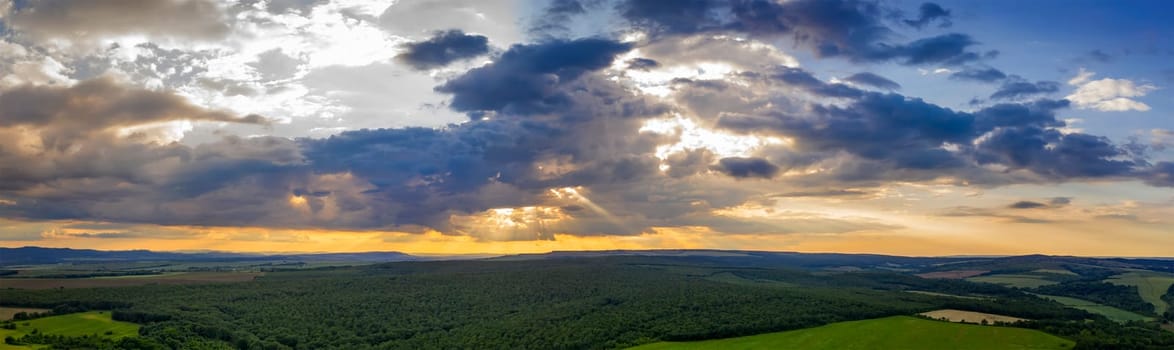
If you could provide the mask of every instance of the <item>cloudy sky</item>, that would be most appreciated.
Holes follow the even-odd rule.
[[[1047,253],[1083,255],[1168,256],[1174,246],[1174,88],[1174,3],[1162,0],[1108,1],[598,0],[0,0],[0,245],[112,249],[278,251],[403,251],[411,253],[510,253],[592,249],[696,248],[860,252],[918,255]]]

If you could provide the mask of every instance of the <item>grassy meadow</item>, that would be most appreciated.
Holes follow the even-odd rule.
[[[1170,288],[1174,283],[1174,275],[1148,271],[1144,272],[1131,272],[1114,276],[1106,280],[1106,282],[1121,285],[1136,286],[1142,299],[1154,305],[1155,313],[1160,315],[1166,311],[1169,307],[1168,303],[1161,298]]]
[[[1086,300],[1068,297],[1047,295],[1040,295],[1039,296],[1056,301],[1066,306],[1102,315],[1114,321],[1123,322],[1139,320],[1149,320],[1152,318],[1135,313],[1110,306],[1101,304]]]
[[[659,342],[632,348],[638,350],[683,349],[785,349],[832,350],[875,349],[930,350],[945,349],[968,350],[1003,350],[1070,349],[1076,344],[1072,341],[1034,330],[1006,327],[972,325],[929,320],[907,316],[895,316],[885,318],[859,321],[841,322],[813,328],[734,338],[689,342]]]
[[[30,333],[34,330],[46,334],[69,336],[97,335],[115,339],[138,336],[140,325],[112,320],[110,311],[93,311],[87,312],[47,317],[24,321],[15,321],[16,329],[12,330],[6,329],[0,329],[0,338],[10,337],[19,338]],[[32,348],[27,346],[16,346],[0,343],[0,349],[27,349]]]
[[[1047,279],[1042,276],[1030,274],[1000,274],[996,275],[991,275],[966,278],[967,281],[998,284],[1012,287],[1023,288],[1034,288],[1046,285],[1055,284],[1059,282]]]

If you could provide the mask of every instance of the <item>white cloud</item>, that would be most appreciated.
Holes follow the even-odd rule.
[[[924,76],[933,75],[938,75],[951,74],[957,71],[946,68],[936,68],[932,70],[921,68],[916,69],[920,75]]]
[[[1078,74],[1068,82],[1070,85],[1077,86],[1077,90],[1065,98],[1074,103],[1077,108],[1084,109],[1094,109],[1107,112],[1140,111],[1147,111],[1151,108],[1144,103],[1135,100],[1132,98],[1142,97],[1158,88],[1152,84],[1139,84],[1126,79],[1117,79],[1107,78],[1096,80],[1090,80],[1096,74],[1082,68]]]

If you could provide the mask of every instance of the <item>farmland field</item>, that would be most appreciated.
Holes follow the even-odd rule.
[[[1025,319],[1014,317],[985,313],[948,309],[944,309],[921,313],[920,315],[935,319],[945,319],[952,322],[981,323],[985,321],[988,323],[1002,322],[1011,323],[1022,321]]]
[[[1106,280],[1106,282],[1121,285],[1136,286],[1142,299],[1154,305],[1155,312],[1159,315],[1166,311],[1169,307],[1168,303],[1161,298],[1170,288],[1174,283],[1174,275],[1165,274],[1153,272],[1130,272],[1123,274],[1114,276]]]
[[[1070,276],[1079,276],[1079,275],[1069,270],[1065,269],[1038,269],[1031,272],[1035,273],[1050,274]]]
[[[32,313],[39,313],[51,311],[47,309],[29,308],[0,307],[0,321],[8,320],[12,319],[14,315],[21,312]]]
[[[0,329],[0,338],[10,337],[19,338],[35,330],[43,334],[71,336],[97,335],[114,339],[137,336],[140,326],[132,323],[116,321],[112,320],[110,312],[100,312],[96,311],[47,317],[26,321],[15,322],[16,330]],[[27,349],[31,347],[0,344],[0,349]]]
[[[999,275],[982,276],[966,278],[966,280],[974,282],[980,282],[997,284],[1021,288],[1035,288],[1041,286],[1055,284],[1058,282],[1046,279],[1040,276],[1025,274],[1001,274]]]
[[[1138,320],[1148,320],[1151,318],[1114,307],[1080,299],[1067,297],[1046,295],[1040,295],[1038,296],[1053,300],[1070,307],[1087,311],[1093,313],[1102,315],[1115,321],[1122,322]]]
[[[632,348],[642,350],[671,349],[762,349],[766,348],[785,349],[944,349],[974,350],[991,349],[1072,349],[1074,342],[1038,331],[1018,328],[972,325],[929,320],[906,316],[896,316],[887,318],[859,321],[841,322],[813,328],[733,338],[692,342],[660,342]]]
[[[924,278],[932,278],[955,279],[963,279],[981,275],[990,271],[986,270],[955,270],[953,271],[945,271],[917,274],[917,276]]]
[[[198,284],[224,282],[241,282],[250,281],[262,274],[251,272],[193,272],[189,273],[172,273],[157,275],[110,278],[111,277],[84,278],[0,278],[0,288],[33,289],[79,288],[135,286],[157,284],[175,285],[182,284]]]

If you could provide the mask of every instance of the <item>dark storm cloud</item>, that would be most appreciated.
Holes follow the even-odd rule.
[[[862,72],[851,75],[843,80],[859,84],[887,90],[896,90],[901,88],[900,84],[876,74],[868,72]]]
[[[912,27],[920,29],[924,27],[928,24],[936,20],[939,21],[939,27],[948,27],[953,24],[950,20],[951,12],[943,8],[937,4],[928,2],[923,4],[919,7],[918,16],[916,19],[906,20],[902,21],[906,24]]]
[[[981,56],[975,52],[966,51],[968,47],[978,44],[968,34],[953,33],[917,40],[906,45],[894,48],[889,54],[899,60],[903,59],[903,64],[914,65],[939,63],[950,65],[957,65],[979,60]]]
[[[823,81],[810,72],[794,68],[772,68],[782,60],[746,54],[748,45],[728,37],[792,41],[822,57],[842,57],[852,61],[928,65],[962,64],[987,57],[971,50],[978,42],[963,33],[894,42],[896,36],[884,23],[901,26],[874,2],[729,0],[619,1],[614,9],[650,36],[636,45],[598,38],[570,40],[549,39],[510,47],[484,66],[450,77],[434,90],[451,96],[450,108],[470,115],[469,122],[438,128],[367,129],[342,132],[328,138],[228,137],[194,146],[152,139],[150,130],[121,134],[124,129],[177,120],[265,123],[264,119],[201,109],[169,93],[125,88],[109,82],[84,82],[72,87],[23,87],[0,94],[0,197],[14,203],[0,206],[0,217],[92,220],[183,225],[235,225],[424,232],[424,228],[494,240],[551,239],[554,234],[636,234],[657,226],[705,225],[722,232],[838,232],[885,227],[881,224],[800,219],[763,222],[714,216],[711,211],[775,197],[868,198],[871,186],[937,180],[979,186],[1110,177],[1142,178],[1154,185],[1174,186],[1174,164],[1149,166],[1124,147],[1093,135],[1055,131],[1066,125],[1054,113],[1068,106],[1067,100],[1009,101],[970,112],[956,111],[916,98]],[[696,57],[754,56],[731,65],[742,72],[717,80],[677,80],[672,83],[674,106],[635,91],[623,78],[600,72],[637,46],[646,57],[625,62],[632,70],[701,60]],[[690,148],[658,159],[658,147],[685,139],[681,132],[657,133],[640,130],[647,119],[679,116],[706,128],[717,127],[741,133],[786,138],[786,145],[767,145],[739,157],[724,157],[704,148]],[[557,208],[572,219],[542,231],[492,232],[460,220],[492,208]],[[448,30],[408,48],[418,64],[433,67],[488,52],[487,38]],[[399,2],[387,11],[385,22],[422,33],[417,24],[431,19],[414,12],[475,8],[473,0]],[[255,67],[265,80],[289,78],[299,71],[301,58],[272,50],[259,57]],[[573,17],[598,8],[598,2],[555,1],[547,11]],[[845,80],[888,91],[901,86],[873,73],[858,73]],[[176,56],[159,62],[170,72],[189,63],[202,70],[203,55]],[[212,88],[248,96],[250,87],[231,81],[193,80]],[[1004,73],[991,69],[981,74],[958,73],[956,79],[1004,80]],[[612,215],[607,215],[578,199],[556,195],[571,187]],[[941,23],[949,17],[922,11],[919,27]],[[317,2],[291,0],[270,11],[288,12]],[[123,231],[95,228],[78,232],[111,233]],[[182,83],[199,78],[167,75]],[[42,147],[35,152],[23,152],[31,142]],[[1044,204],[1054,208],[1065,204],[1055,198]]]
[[[728,116],[718,120],[718,125],[741,131],[772,130],[797,140],[797,147],[805,150],[820,151],[845,151],[866,159],[890,159],[909,166],[922,168],[939,166],[926,162],[940,162],[943,166],[957,163],[948,153],[939,148],[945,143],[964,144],[976,135],[975,122],[972,116],[947,109],[916,99],[910,99],[900,95],[865,92],[861,98],[846,106],[816,105],[811,107],[813,115],[803,117],[780,114],[763,119],[749,119],[742,117]]]
[[[779,167],[762,158],[727,157],[720,160],[714,167],[714,169],[730,176],[737,178],[761,178],[768,179],[777,175],[779,171]]]
[[[560,58],[559,53],[526,46],[484,68],[514,73],[539,71],[565,75],[570,79],[551,86],[549,92],[565,96],[565,104],[553,116],[518,115],[510,105],[484,111],[494,116],[440,129],[414,128],[348,131],[325,139],[229,138],[193,148],[175,145],[178,162],[164,177],[146,176],[135,192],[105,198],[126,198],[101,205],[88,203],[89,194],[73,193],[68,201],[44,200],[22,202],[15,208],[21,215],[60,218],[101,218],[105,220],[175,224],[240,225],[416,230],[423,226],[449,233],[474,232],[451,219],[455,215],[473,215],[491,208],[528,206],[550,202],[549,189],[583,185],[586,190],[602,184],[619,187],[657,176],[658,159],[652,156],[657,144],[664,141],[659,136],[638,133],[642,119],[663,114],[666,110],[638,96],[633,96],[612,80],[592,75],[587,68],[607,65],[578,57]],[[704,155],[693,161],[678,162],[679,171],[701,172],[711,158]],[[589,231],[605,225],[565,225],[566,233],[597,234],[605,231]],[[612,225],[605,232],[628,234],[646,229],[638,223],[629,228]],[[535,239],[531,232],[518,232],[492,239]],[[291,210],[289,197],[297,196],[305,208]],[[168,203],[163,207],[148,210],[135,203]],[[459,81],[485,72],[474,70],[452,79]]]
[[[1008,208],[1013,209],[1030,209],[1043,208],[1048,207],[1048,204],[1038,202],[1030,201],[1019,201],[1008,205]]]
[[[463,31],[454,29],[435,33],[433,37],[423,41],[409,43],[404,46],[406,51],[395,58],[419,70],[425,70],[444,66],[457,61],[472,58],[489,53],[488,38],[484,36],[464,33]]]
[[[1049,100],[1045,99],[1026,103],[1002,103],[984,108],[974,113],[978,130],[984,132],[1003,127],[1062,127],[1066,125],[1062,122],[1056,119],[1055,113],[1059,110],[1068,107],[1070,103],[1066,100]]]
[[[199,218],[216,218],[214,211],[194,211],[173,200],[197,184],[217,181],[234,183],[250,171],[246,163],[229,161],[250,157],[268,157],[256,163],[279,167],[284,162],[296,162],[287,140],[268,145],[257,144],[263,137],[235,144],[205,145],[194,148],[168,141],[156,141],[159,131],[151,129],[160,123],[185,120],[260,124],[268,121],[258,116],[239,117],[230,113],[200,108],[171,93],[126,87],[109,79],[95,79],[69,87],[20,86],[0,93],[0,195],[14,200],[15,204],[0,208],[4,216],[37,219],[104,219],[164,223],[199,223]],[[277,150],[285,146],[285,155]],[[219,165],[216,171],[206,170]]]
[[[514,45],[492,64],[474,69],[436,88],[438,92],[453,94],[451,107],[459,111],[466,112],[501,111],[511,113],[543,113],[563,108],[570,104],[569,95],[558,87],[572,81],[584,74],[609,66],[616,56],[631,49],[630,45],[604,39],[589,38],[568,41],[558,40],[532,45]]]
[[[158,37],[211,40],[224,37],[230,30],[226,16],[218,3],[210,0],[161,0],[151,1],[129,0],[44,0],[40,1],[17,1],[6,23],[14,29],[37,36],[81,40],[96,39],[109,35],[113,36],[135,34]]]
[[[966,34],[954,33],[916,40],[904,44],[887,42],[895,33],[882,22],[885,11],[875,2],[848,0],[802,0],[782,2],[763,0],[693,0],[668,2],[653,0],[620,0],[615,7],[620,15],[636,27],[658,37],[716,32],[738,32],[758,36],[785,36],[805,45],[821,57],[845,57],[854,61],[895,61],[909,65],[936,64],[956,65],[981,59],[983,55],[967,50],[978,43]],[[930,15],[941,19],[941,15]]]
[[[858,97],[841,94],[848,102],[826,105],[811,101],[787,108],[777,100],[765,110],[735,113],[717,112],[716,126],[740,132],[783,136],[795,140],[795,150],[829,159],[842,152],[859,158],[851,162],[838,162],[836,167],[825,172],[826,177],[846,181],[868,181],[886,179],[931,179],[946,176],[966,179],[972,183],[996,183],[1021,181],[994,173],[982,166],[998,165],[1011,170],[1026,170],[1048,181],[1063,181],[1067,179],[1132,176],[1147,165],[1135,153],[1102,137],[1080,133],[1062,133],[1054,129],[1066,125],[1056,118],[1055,112],[1070,105],[1067,100],[1042,100],[1025,103],[1002,103],[973,112],[959,112],[898,94],[858,91]],[[772,76],[784,86],[796,87],[824,97],[833,85],[822,82],[802,70],[788,68]],[[751,79],[757,75],[742,75]]]
[[[1137,168],[1146,165],[1137,161],[1126,159],[1129,155],[1125,150],[1115,145],[1104,137],[1079,133],[1064,134],[1052,129],[1043,129],[1036,127],[1006,128],[997,130],[977,145],[976,158],[980,164],[999,164],[1014,169],[1025,169],[1054,180],[1081,178],[1124,176],[1133,174]]]
[[[1007,78],[1007,75],[1001,71],[993,68],[977,68],[969,67],[950,75],[950,79],[979,81],[988,83],[998,81]]]
[[[1003,99],[1020,99],[1057,92],[1060,86],[1059,82],[1045,81],[1032,82],[1020,80],[1010,80],[1004,82],[997,91],[989,97],[996,100]]]

